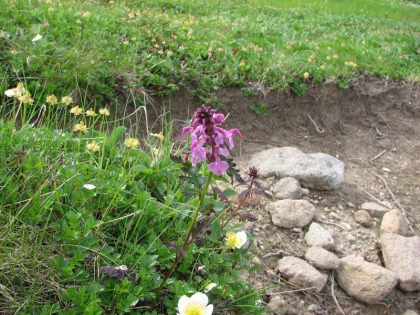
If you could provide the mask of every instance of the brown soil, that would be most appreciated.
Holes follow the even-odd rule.
[[[378,200],[397,209],[396,199],[407,213],[409,220],[418,235],[420,231],[420,126],[418,122],[420,115],[419,84],[394,83],[373,78],[359,77],[359,83],[342,90],[332,83],[319,86],[309,86],[307,94],[297,99],[287,92],[268,91],[257,84],[251,86],[259,92],[258,96],[246,97],[239,88],[222,88],[215,94],[222,105],[221,111],[229,115],[226,123],[232,128],[239,128],[244,136],[243,141],[236,151],[237,159],[242,170],[246,170],[250,155],[273,146],[294,146],[305,152],[323,152],[334,156],[346,163],[346,183],[341,189],[334,191],[312,191],[306,199],[316,204],[317,216],[327,221],[338,223],[345,221],[352,225],[352,231],[347,232],[334,225],[324,224],[333,234],[340,249],[338,255],[356,254],[365,256],[366,260],[381,264],[377,243],[379,221],[371,228],[363,228],[353,220],[353,213],[362,202]],[[282,251],[299,256],[303,256],[307,247],[299,232],[277,228],[272,224],[270,216],[264,207],[268,200],[261,200],[260,204],[252,209],[261,221],[248,227],[258,248],[266,248],[259,256],[262,261],[261,270],[247,276],[257,289],[281,282],[274,272],[281,254],[263,257],[267,254]],[[285,284],[266,291],[265,302],[269,302],[272,296],[280,295],[284,300],[284,310],[274,314],[315,314],[307,311],[309,305],[314,304],[319,307],[316,314],[340,314],[332,296],[330,279],[321,294],[311,294],[306,292],[280,293],[295,290],[295,287]],[[356,301],[345,294],[335,282],[334,294],[346,314],[401,314],[408,308],[420,311],[420,296],[418,292],[409,294],[396,289],[380,305],[370,306]],[[171,112],[171,119],[174,123],[174,140],[179,141],[181,128],[199,104],[198,100],[182,91],[172,97],[165,99],[154,99],[153,107],[149,107],[149,126],[164,107]],[[262,103],[266,105],[268,116],[256,114],[249,106]],[[348,232],[356,238],[352,241],[347,238]],[[395,199],[391,196],[390,191],[395,195]],[[377,175],[385,179],[384,183]]]

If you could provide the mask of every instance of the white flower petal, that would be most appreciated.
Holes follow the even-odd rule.
[[[239,246],[236,247],[239,248],[243,246],[246,242],[247,240],[247,236],[245,232],[243,231],[239,231],[241,232],[237,232],[236,235],[240,240],[240,242]]]
[[[213,312],[213,305],[211,304],[209,305],[205,308],[205,312],[204,315],[211,315]]]
[[[84,187],[83,188],[90,190],[94,189],[95,188],[97,187],[91,184],[86,184],[82,186]]]
[[[185,315],[186,313],[186,309],[191,299],[184,295],[179,299],[178,306],[179,315]]]
[[[6,96],[11,97],[12,97],[16,94],[15,93],[13,89],[8,89],[10,90],[7,90],[4,92]]]
[[[37,34],[32,40],[33,42],[36,41],[40,40],[42,37],[40,34]]]
[[[215,287],[216,287],[217,284],[215,283],[211,283],[207,285],[206,286],[204,290],[206,293],[210,291]]]
[[[191,296],[190,301],[192,302],[196,302],[204,308],[206,307],[208,303],[208,299],[207,295],[204,294],[200,292],[198,292]]]

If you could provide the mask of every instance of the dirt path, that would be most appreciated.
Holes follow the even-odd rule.
[[[364,228],[354,221],[353,214],[360,204],[367,201],[378,201],[397,209],[397,201],[405,211],[416,233],[420,234],[420,108],[419,85],[406,85],[402,83],[392,83],[378,79],[361,77],[358,83],[345,90],[338,88],[334,83],[310,87],[305,95],[297,99],[293,95],[264,90],[255,84],[259,96],[243,96],[241,88],[222,88],[215,94],[222,104],[221,111],[229,113],[228,126],[241,129],[245,139],[236,153],[240,167],[245,171],[250,156],[254,153],[275,146],[294,146],[307,153],[322,152],[335,156],[346,164],[346,182],[341,189],[334,191],[312,191],[305,198],[316,206],[318,216],[327,222],[337,223],[344,221],[351,224],[352,230],[348,232],[333,224],[323,224],[332,234],[341,251],[340,257],[350,254],[363,255],[367,261],[381,264],[380,252],[377,245],[379,225],[378,219],[371,228]],[[257,289],[282,282],[274,272],[277,262],[284,254],[268,254],[280,251],[302,257],[308,247],[302,239],[302,232],[282,229],[274,226],[265,206],[268,201],[263,199],[252,209],[260,221],[248,226],[249,232],[254,236],[257,248],[265,249],[259,256],[262,267],[260,271],[247,276]],[[269,302],[272,297],[278,295],[285,309],[274,314],[339,314],[331,289],[330,280],[323,291],[316,295],[305,292],[281,293],[298,289],[286,284],[266,291],[265,302]],[[335,283],[334,294],[346,314],[401,314],[408,308],[420,311],[420,293],[404,293],[397,289],[379,305],[368,306],[349,297]],[[199,103],[184,91],[169,99],[154,101],[154,108],[170,107],[174,124],[174,137],[178,136],[187,112],[191,114]],[[269,116],[257,115],[249,106],[265,103]],[[266,179],[270,183],[275,179]]]

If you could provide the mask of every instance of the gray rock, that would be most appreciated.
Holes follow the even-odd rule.
[[[361,210],[366,210],[371,216],[375,217],[382,218],[384,214],[391,210],[374,202],[366,202],[361,205]]]
[[[306,196],[308,196],[310,194],[310,190],[306,188],[302,188],[302,194]]]
[[[325,230],[322,226],[317,223],[313,222],[310,226],[308,231],[305,236],[305,240],[309,246],[317,246],[322,247],[326,249],[334,249],[335,245],[334,240],[328,231]]]
[[[305,259],[312,265],[318,268],[322,269],[333,270],[338,269],[340,265],[340,261],[338,257],[337,256],[321,247],[315,246],[314,247],[310,247],[307,251],[305,255]]]
[[[277,310],[286,306],[287,306],[287,303],[283,297],[279,296],[274,296],[267,305],[267,309],[271,311],[276,310]]]
[[[419,315],[416,311],[409,309],[407,310],[402,314],[405,315]]]
[[[362,257],[348,256],[347,257],[340,259],[340,267],[337,271],[337,281],[341,288],[349,295],[360,301],[370,304],[376,304],[389,294],[397,284],[398,280],[396,273],[375,264],[364,261]]]
[[[403,213],[399,210],[397,208],[386,213],[383,217],[381,223],[380,229],[380,233],[392,233],[399,234],[405,236],[407,235],[408,229],[408,224],[406,218]]]
[[[372,225],[372,220],[370,214],[365,210],[359,210],[354,213],[354,217],[356,222],[360,223],[362,226],[367,227],[371,227]]]
[[[320,292],[323,288],[327,281],[327,275],[323,274],[304,260],[294,257],[285,257],[279,260],[277,269],[279,270],[283,277],[287,279],[292,283],[300,286],[304,288],[314,287],[315,292]]]
[[[287,199],[275,202],[269,203],[267,206],[272,218],[274,224],[279,227],[286,228],[303,227],[310,223],[315,215],[316,210],[314,206],[308,202],[303,200],[291,200]]]
[[[386,268],[393,271],[397,274],[399,282],[399,286],[402,290],[410,292],[420,290],[420,237],[416,236],[412,237],[407,237],[392,233],[383,233],[380,237],[380,241],[384,260]]]
[[[276,198],[281,199],[298,199],[302,197],[302,189],[300,185],[299,181],[294,178],[290,177],[285,177],[281,179],[274,185],[273,190],[273,194]]]
[[[333,190],[341,187],[344,182],[344,174],[345,164],[332,156],[322,153],[318,153],[306,154],[294,147],[285,147],[281,148],[272,148],[252,155],[248,165],[257,167],[261,175],[265,177],[273,175],[280,178],[287,177],[292,177],[298,180],[302,186],[313,189],[322,190]]]

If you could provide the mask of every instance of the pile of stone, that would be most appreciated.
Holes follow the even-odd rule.
[[[316,210],[313,204],[305,200],[300,199],[304,194],[307,188],[315,190],[330,190],[339,188],[344,182],[344,163],[333,157],[322,153],[306,154],[296,148],[286,147],[266,150],[252,156],[249,165],[257,167],[263,176],[273,176],[278,179],[271,189],[274,197],[279,200],[271,202],[267,205],[267,210],[270,214],[273,224],[281,228],[290,229],[307,229],[304,239],[308,247],[304,259],[290,256],[284,257],[278,261],[277,270],[288,281],[303,288],[311,288],[316,292],[322,291],[328,280],[325,270],[333,270],[339,285],[347,294],[360,301],[370,304],[378,303],[388,295],[397,285],[402,290],[410,292],[420,290],[420,238],[416,236],[408,236],[407,218],[398,210],[391,210],[375,203],[367,202],[361,205],[360,209],[354,213],[354,220],[365,228],[372,228],[372,217],[381,220],[379,239],[384,261],[384,266],[366,261],[362,256],[348,255],[340,259],[333,251],[340,253],[331,234],[319,223],[313,221],[316,217]]]

